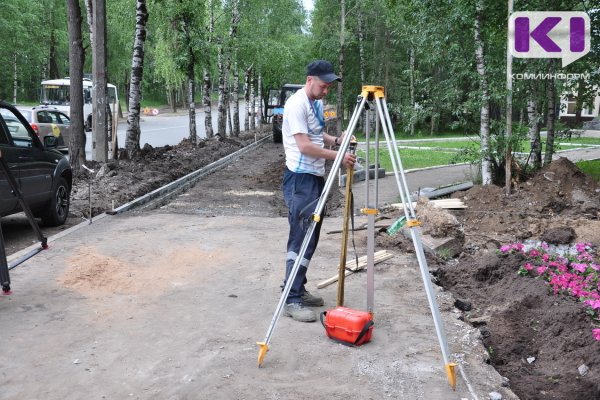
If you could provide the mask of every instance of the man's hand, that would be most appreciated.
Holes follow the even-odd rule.
[[[356,155],[348,152],[346,152],[342,161],[342,164],[347,168],[352,168],[356,162]]]
[[[338,142],[340,145],[343,141],[347,133],[346,131],[343,131],[341,135],[338,140]],[[352,134],[351,142],[356,142],[356,137],[353,135]]]

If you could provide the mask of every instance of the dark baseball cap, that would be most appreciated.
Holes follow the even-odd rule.
[[[330,62],[323,60],[317,60],[310,63],[307,67],[307,76],[315,76],[327,83],[330,83],[337,80],[341,82],[341,78],[335,74],[332,64]]]

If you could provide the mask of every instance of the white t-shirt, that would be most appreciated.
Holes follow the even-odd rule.
[[[303,87],[291,96],[287,101],[284,108],[282,130],[282,139],[286,156],[286,166],[290,171],[298,173],[308,173],[319,176],[325,176],[325,159],[312,157],[301,153],[298,148],[294,135],[300,133],[307,134],[311,142],[323,148],[324,144],[323,131],[325,126],[323,112],[323,106],[321,100],[310,101]]]

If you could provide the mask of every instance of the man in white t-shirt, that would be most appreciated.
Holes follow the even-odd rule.
[[[323,60],[317,60],[308,65],[306,82],[305,86],[289,98],[284,107],[282,131],[283,141],[286,157],[286,168],[284,172],[282,187],[285,201],[288,208],[289,235],[287,245],[286,268],[286,281],[296,260],[310,222],[310,218],[324,187],[325,161],[336,159],[338,152],[324,147],[340,145],[341,139],[323,132],[325,127],[322,98],[326,95],[333,82],[342,80],[334,72],[331,64]],[[316,322],[316,315],[310,307],[318,307],[323,305],[323,299],[312,295],[305,289],[307,268],[318,243],[321,223],[319,222],[303,258],[287,299],[286,298],[285,314],[296,320],[304,322]],[[356,161],[356,156],[350,153],[345,153],[342,163],[345,167],[353,166]]]

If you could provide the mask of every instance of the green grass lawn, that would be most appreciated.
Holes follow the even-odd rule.
[[[442,139],[462,137],[473,137],[474,139],[478,139],[478,136],[473,134],[468,134],[461,132],[447,131],[449,132],[443,132],[437,133],[433,135],[418,133],[412,136],[404,132],[394,132],[395,140],[412,140],[435,139]],[[355,132],[354,135],[358,141],[365,141],[365,136],[364,132]],[[379,135],[381,141],[385,141],[385,135],[381,129]],[[371,141],[374,141],[375,134],[374,130],[371,131],[369,136]]]
[[[435,141],[431,141],[401,142],[397,144],[403,146],[420,147],[437,148],[454,148],[452,149],[461,148],[465,148],[469,146],[476,146],[478,149],[480,144],[478,140],[455,140],[451,141],[445,141],[441,142]]]
[[[144,99],[143,101],[142,99],[140,106],[142,110],[146,107],[151,108],[158,108],[163,107],[165,106],[164,101],[165,100]]]
[[[401,140],[398,144],[403,146],[424,147],[456,148],[463,148],[469,146],[475,146],[479,147],[479,137],[473,137],[473,139],[465,140],[432,141],[420,140],[411,141]],[[561,143],[568,144],[563,147],[568,148],[581,145],[586,146],[594,145],[593,146],[600,145],[600,138],[592,138],[589,137],[585,138],[572,138],[571,140],[563,139],[559,139],[555,141],[555,144]],[[523,147],[529,150],[530,148],[528,139],[521,142]],[[386,141],[380,140],[380,143]]]
[[[426,167],[448,165],[455,156],[454,152],[435,151],[425,150],[401,149],[399,151],[402,164],[404,169],[424,168]],[[380,149],[380,165],[388,171],[393,171],[393,167],[391,161],[388,151]],[[375,162],[375,152],[372,148],[369,153],[369,161],[371,165]],[[364,158],[365,156],[365,151],[360,150],[356,152],[358,156]]]
[[[463,141],[429,142],[400,143],[399,146],[406,146],[423,147],[428,148],[423,150],[413,149],[401,149],[399,150],[402,163],[405,169],[421,168],[451,164],[458,151],[444,149],[458,149],[470,147],[479,148],[479,143],[471,140],[465,140]],[[579,147],[586,147],[589,145],[600,145],[600,138],[576,138],[571,141],[562,140],[560,143],[567,143],[580,144],[584,146],[573,146],[557,145],[557,150],[572,149]],[[380,165],[384,168],[389,171],[393,170],[386,144],[380,142]],[[523,147],[522,152],[530,152],[530,146],[528,140],[521,143]],[[374,156],[375,152],[372,143],[370,153],[370,162],[374,163]],[[364,158],[365,154],[364,150],[356,152],[360,157]],[[590,174],[594,175],[593,168],[584,164],[584,168],[592,168]],[[600,167],[594,167],[598,170]]]
[[[595,160],[591,161],[582,161],[575,164],[585,173],[591,176],[596,180],[600,180],[600,160]]]

